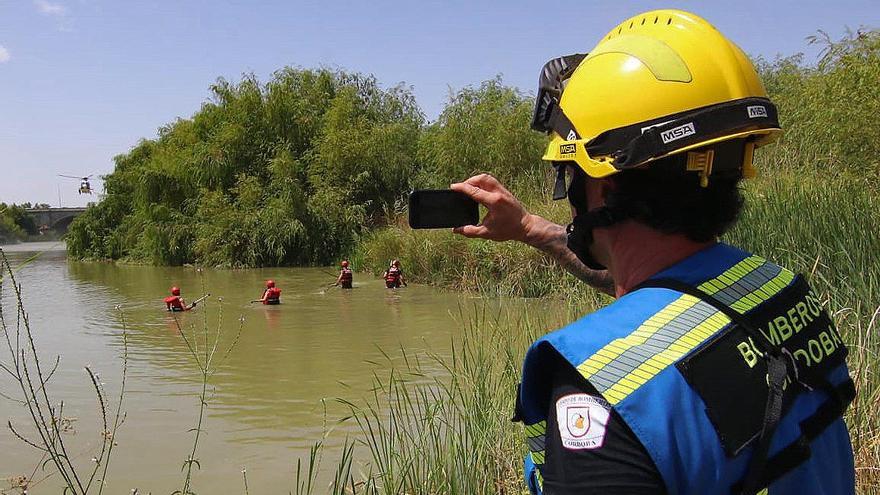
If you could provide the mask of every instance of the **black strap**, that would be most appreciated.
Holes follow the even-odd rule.
[[[782,415],[784,388],[784,383],[789,371],[783,357],[779,356],[768,356],[768,379],[769,389],[764,414],[764,422],[761,433],[744,477],[742,490],[738,492],[744,495],[751,495],[757,493],[762,487],[761,483],[763,478],[767,458],[773,435]]]
[[[777,110],[770,100],[765,98],[746,98],[691,110],[607,131],[594,138],[586,145],[587,153],[591,156],[613,156],[613,166],[619,170],[633,168],[649,160],[663,156],[675,150],[725,135],[751,130],[779,128]]]
[[[821,434],[828,427],[843,416],[850,403],[854,400],[856,393],[854,382],[849,379],[835,387],[823,388],[829,396],[830,400],[821,405],[813,415],[801,421],[800,426],[802,434],[794,441],[767,460],[760,478],[757,483],[757,487],[765,487],[809,459],[811,455],[810,443]],[[732,487],[732,493],[744,493],[745,479]]]
[[[558,134],[565,140],[570,141],[580,139],[580,136],[572,123],[560,108],[557,100],[554,100],[551,105],[548,123],[549,127]]]
[[[556,175],[552,198],[554,201],[566,198],[568,194],[567,191],[565,179],[566,175],[566,164],[558,162],[553,164],[556,171]]]

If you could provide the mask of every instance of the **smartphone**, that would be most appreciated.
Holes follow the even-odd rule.
[[[479,221],[478,203],[465,194],[450,190],[415,190],[409,194],[409,224],[411,228],[417,229],[449,228],[467,225],[476,225]]]

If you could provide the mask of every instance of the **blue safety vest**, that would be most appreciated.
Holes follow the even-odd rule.
[[[756,469],[762,494],[854,494],[854,464],[850,439],[841,415],[855,394],[844,360],[847,352],[831,320],[802,277],[761,258],[724,244],[716,244],[655,275],[649,282],[606,307],[536,341],[526,355],[516,414],[523,423],[530,451],[526,459],[526,481],[533,493],[541,494],[545,436],[550,397],[549,360],[561,356],[595,388],[637,436],[658,468],[669,494],[740,494],[753,456],[765,459]],[[760,455],[761,431],[769,421],[765,410],[770,396],[781,398],[775,429],[766,441],[766,452]],[[786,364],[783,385],[775,396],[768,386],[771,356]]]

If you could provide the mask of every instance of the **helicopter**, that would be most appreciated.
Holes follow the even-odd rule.
[[[80,180],[79,194],[92,194],[93,192],[89,180],[94,174],[89,175],[84,177],[79,177],[67,175],[57,174],[61,177],[76,179]]]

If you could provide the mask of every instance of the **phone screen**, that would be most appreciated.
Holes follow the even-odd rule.
[[[416,229],[449,228],[467,225],[476,225],[479,221],[479,214],[478,205],[475,201],[465,194],[449,190],[416,190],[409,195],[409,221],[410,227]]]

